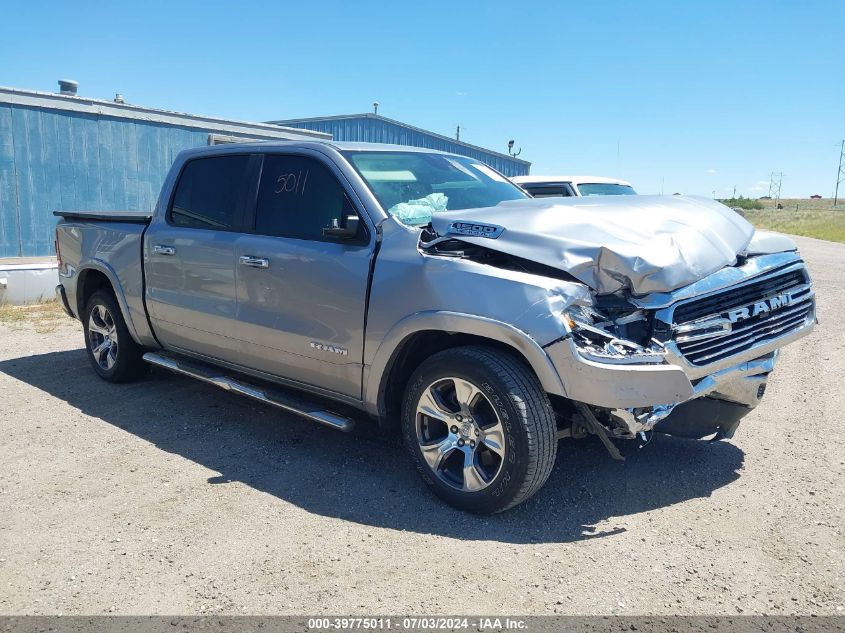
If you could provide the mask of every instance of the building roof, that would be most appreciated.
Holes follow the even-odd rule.
[[[297,138],[330,139],[330,134],[295,128],[288,128],[274,124],[250,122],[152,108],[131,104],[78,96],[19,89],[0,86],[0,104],[8,104],[92,114],[115,118],[137,120],[192,128],[211,129],[221,132],[231,132],[241,134],[249,134],[258,138]]]
[[[304,118],[273,121],[269,123],[285,126],[345,120],[369,119],[401,127],[414,132],[464,147],[468,149],[500,157],[500,158],[522,164],[529,167],[531,163],[513,156],[461,141],[454,138],[433,132],[393,119],[373,113],[354,114]]]
[[[329,146],[341,151],[397,152],[438,154],[443,155],[454,155],[453,153],[430,148],[385,143],[365,142],[336,141],[328,139],[309,139],[278,139],[264,140],[257,143],[263,148],[284,148],[293,146],[307,148],[318,148],[322,146]],[[226,144],[227,148],[241,149],[256,145],[254,141],[237,141]],[[211,146],[195,147],[191,151],[214,151]]]

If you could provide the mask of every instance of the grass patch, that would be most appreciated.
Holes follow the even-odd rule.
[[[54,331],[62,321],[69,319],[58,302],[54,300],[40,303],[22,305],[0,304],[0,323],[7,325],[14,329],[23,329],[29,326],[34,326],[36,333],[48,333]]]
[[[762,201],[765,207],[760,210],[748,210],[744,212],[746,219],[758,228],[820,239],[845,243],[845,205],[834,208],[831,200],[784,199],[779,202],[783,208],[777,209],[774,201]]]
[[[761,200],[739,197],[741,198],[735,198],[719,200],[722,203],[732,208],[740,208],[744,210],[759,210],[764,208],[764,204]]]

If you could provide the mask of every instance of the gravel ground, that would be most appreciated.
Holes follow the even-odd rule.
[[[187,379],[156,371],[140,383],[114,387],[97,379],[85,360],[79,324],[68,319],[52,327],[14,322],[0,323],[0,614],[301,614],[305,613],[530,614],[842,614],[845,603],[845,483],[845,437],[842,420],[845,329],[836,316],[844,314],[845,245],[799,239],[816,281],[822,323],[813,335],[786,349],[762,405],[744,420],[734,441],[711,443],[658,438],[624,464],[611,461],[597,441],[562,442],[552,478],[537,496],[511,512],[486,519],[465,515],[442,505],[425,490],[396,441],[366,426],[347,437]]]

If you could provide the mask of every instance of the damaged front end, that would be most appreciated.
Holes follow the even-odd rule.
[[[565,317],[571,335],[548,348],[563,375],[571,377],[567,389],[572,398],[588,404],[593,426],[599,424],[611,437],[632,438],[650,431],[697,439],[712,436],[716,439],[732,437],[741,419],[760,403],[780,348],[810,333],[815,323],[815,298],[807,270],[795,251],[757,256],[674,292],[625,299],[613,296],[597,297],[593,307],[567,309]],[[648,385],[636,380],[636,372],[651,371],[654,380]]]
[[[543,347],[561,380],[566,400],[575,406],[565,413],[572,427],[564,426],[561,436],[577,436],[584,431],[597,434],[614,454],[612,439],[634,439],[655,432],[690,438],[730,438],[740,422],[760,401],[781,347],[810,333],[815,323],[815,300],[809,276],[797,250],[757,254],[755,242],[736,256],[735,262],[684,286],[638,295],[627,286],[611,292],[600,293],[567,270],[499,247],[499,239],[476,239],[424,230],[419,249],[428,255],[459,258],[502,269],[523,272],[565,282],[561,284],[571,296],[546,301],[563,334]]]
[[[563,318],[570,333],[569,337],[575,354],[583,360],[597,364],[626,365],[632,368],[644,365],[662,365],[666,363],[667,353],[665,346],[651,337],[654,327],[654,313],[635,307],[623,297],[610,296],[598,297],[593,307],[574,306],[564,312]],[[604,407],[583,403],[576,407],[578,421],[596,435],[605,434],[613,438],[632,439],[652,431],[658,423],[671,415],[678,404],[673,401],[649,406],[633,407]]]

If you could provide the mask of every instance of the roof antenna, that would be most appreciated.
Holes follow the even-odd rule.
[[[377,115],[378,111],[379,103],[378,101],[374,101],[373,103],[374,113],[375,114]]]

